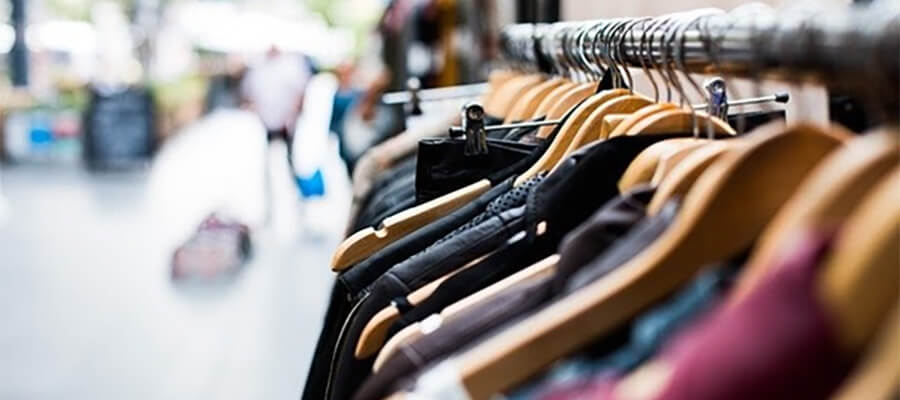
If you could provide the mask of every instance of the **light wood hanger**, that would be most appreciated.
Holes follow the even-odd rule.
[[[626,113],[620,114],[611,114],[604,116],[603,121],[601,125],[601,131],[600,136],[609,138],[612,131],[622,122],[628,118],[632,114]]]
[[[482,106],[487,109],[489,104],[493,106],[493,101],[504,85],[517,78],[524,77],[526,75],[516,71],[505,69],[498,69],[490,72],[487,80],[488,88],[481,99]]]
[[[630,94],[610,100],[598,107],[593,111],[579,128],[575,137],[567,148],[564,154],[568,155],[587,144],[599,139],[604,139],[600,134],[600,128],[604,116],[613,113],[633,112],[652,104],[652,100],[645,96],[637,94]]]
[[[900,166],[879,182],[874,189],[859,201],[857,209],[848,217],[831,252],[824,262],[822,270],[817,281],[818,294],[834,324],[836,336],[842,349],[851,354],[857,354],[877,330],[878,325],[898,298],[900,279],[900,204]]]
[[[333,271],[342,271],[373,254],[377,251],[421,227],[426,225],[470,202],[491,188],[490,180],[484,179],[445,195],[386,218],[379,229],[369,227],[355,233],[343,241],[336,250],[332,258],[331,266]]]
[[[734,148],[739,146],[744,142],[725,142],[719,141],[707,145],[692,153],[670,173],[669,177],[660,183],[647,208],[648,215],[657,215],[666,203],[675,198],[684,196],[704,172],[715,162]]]
[[[374,315],[368,322],[361,333],[356,345],[355,356],[358,359],[364,359],[376,354],[382,346],[387,338],[391,325],[401,317],[401,312],[394,304],[384,308]],[[411,305],[416,306],[420,304],[433,294],[436,289],[446,280],[460,272],[478,263],[489,255],[486,254],[449,273],[437,279],[410,293],[406,298]]]
[[[706,112],[698,111],[692,112],[691,110],[683,108],[676,108],[652,114],[634,124],[625,134],[630,136],[662,133],[691,132],[694,127],[694,120],[701,132],[706,132],[708,122],[712,123],[713,132],[717,134],[732,135],[736,135],[736,131],[724,121],[718,118],[709,116]]]
[[[519,185],[531,178],[544,171],[551,170],[564,156],[571,140],[575,137],[581,124],[587,117],[590,110],[601,106],[606,102],[628,93],[628,91],[623,89],[606,90],[594,95],[584,102],[575,109],[565,123],[560,127],[556,136],[542,156],[530,167],[517,178],[515,184]]]
[[[581,101],[587,98],[596,92],[597,84],[592,82],[580,84],[563,93],[553,93],[557,96],[547,98],[539,107],[536,116],[545,116],[549,120],[556,120],[561,118]],[[539,138],[548,138],[555,128],[554,126],[543,126],[538,129],[536,136]]]
[[[570,93],[578,90],[583,85],[568,81],[564,84],[556,87],[541,98],[538,104],[531,113],[527,115],[524,119],[529,119],[541,117],[545,117],[545,119],[551,119],[548,114],[555,104],[559,102],[565,96]]]
[[[509,276],[481,290],[466,297],[442,310],[439,315],[442,321],[446,322],[462,316],[478,305],[509,289],[533,280],[551,275],[555,273],[560,255],[552,255]],[[376,372],[396,351],[400,346],[410,343],[425,335],[420,323],[414,323],[400,331],[386,343],[377,357],[373,368]]]
[[[369,357],[378,352],[386,339],[390,326],[400,318],[402,312],[393,304],[377,312],[368,322],[361,333],[356,345],[355,353],[355,357],[361,360]],[[429,283],[406,296],[407,301],[414,306],[418,305],[436,291],[440,284],[450,278],[453,274],[448,274]]]
[[[672,171],[693,152],[711,143],[709,139],[693,139],[689,142],[683,143],[683,145],[669,152],[664,153],[660,159],[656,169],[651,177],[650,184],[657,187],[667,176],[671,175]]]
[[[608,133],[607,138],[611,138],[625,135],[635,124],[648,117],[663,111],[674,109],[678,107],[675,103],[659,103],[648,106],[631,114],[617,125],[613,130]]]
[[[495,95],[491,96],[490,101],[483,104],[486,114],[497,117],[504,117],[509,114],[512,109],[527,91],[545,80],[545,77],[539,74],[531,74],[515,78],[504,84],[498,89]]]
[[[756,285],[777,256],[779,249],[800,229],[807,226],[818,225],[837,226],[859,205],[859,200],[886,174],[898,163],[898,143],[896,135],[889,132],[879,132],[848,140],[848,144],[828,157],[803,184],[776,217],[758,241],[756,247],[744,267],[738,283],[732,291],[729,301],[733,303],[750,291]],[[843,136],[850,137],[850,133],[836,127],[832,130]]]
[[[560,132],[571,130],[577,131],[584,122],[591,114],[595,110],[602,105],[611,100],[618,97],[630,94],[626,89],[607,89],[591,96],[580,105],[569,117],[566,126],[560,127]],[[565,134],[570,135],[567,131]]]
[[[554,77],[540,83],[532,87],[522,94],[520,98],[514,100],[514,104],[504,120],[504,124],[508,124],[519,121],[523,121],[532,118],[541,102],[555,89],[561,86],[571,87],[574,84],[564,78]]]
[[[866,351],[863,357],[835,394],[831,396],[831,400],[857,400],[861,399],[882,400],[888,400],[894,398],[900,389],[900,304],[894,304],[894,308],[883,323],[876,338]]]
[[[509,388],[556,360],[587,344],[595,338],[611,330],[675,289],[708,263],[726,259],[749,245],[814,165],[840,144],[840,139],[816,129],[800,125],[783,132],[757,131],[750,143],[725,156],[705,172],[687,195],[677,218],[662,236],[634,258],[605,277],[566,297],[457,356],[454,361],[460,366],[461,381],[472,398],[480,400]]]
[[[675,138],[652,144],[637,155],[624,172],[618,183],[619,190],[624,193],[637,185],[651,183],[652,179],[663,159],[672,153],[687,146],[695,146],[699,144],[697,139],[691,138]]]

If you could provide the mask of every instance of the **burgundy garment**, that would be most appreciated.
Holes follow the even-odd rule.
[[[575,382],[560,386],[539,395],[535,400],[546,400],[601,399],[608,398],[612,395],[617,380],[609,375],[605,377],[593,380]]]
[[[809,234],[784,257],[769,269],[767,274],[747,296],[732,306],[724,304],[701,323],[690,329],[673,342],[660,361],[672,368],[668,381],[655,400],[756,399],[778,400],[826,399],[847,372],[848,360],[839,352],[830,321],[817,297],[816,280],[819,264],[828,247],[829,239],[823,235]]]

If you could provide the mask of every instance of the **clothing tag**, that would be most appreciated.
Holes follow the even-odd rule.
[[[416,382],[415,388],[412,393],[407,394],[407,399],[424,400],[469,400],[470,397],[462,383],[460,373],[460,369],[455,359],[451,358],[436,365],[421,375]]]
[[[440,314],[433,314],[421,321],[420,326],[420,330],[423,334],[427,335],[435,331],[441,326],[442,322],[442,318]]]

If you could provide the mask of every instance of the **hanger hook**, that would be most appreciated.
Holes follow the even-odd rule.
[[[634,19],[630,19],[622,28],[617,45],[617,52],[619,59],[626,67],[626,71],[629,81],[629,87],[630,93],[634,93],[634,81],[627,64],[625,57],[626,53],[625,48],[625,41],[626,37],[630,38],[634,28],[637,24],[646,19],[647,18],[638,18]],[[646,70],[645,66],[642,60],[638,57],[643,70]]]
[[[621,47],[621,35],[632,19],[626,18],[618,22],[612,30],[610,34],[609,43],[611,57],[621,71],[623,71],[627,82],[625,85],[629,90],[630,93],[633,93],[633,80],[627,64],[622,56]]]
[[[597,81],[601,81],[606,72],[602,67],[600,61],[595,57],[594,50],[595,39],[603,25],[603,21],[595,21],[589,25],[589,26],[585,33],[582,44],[581,43],[582,50],[581,52],[585,62]]]
[[[651,37],[648,47],[650,58],[654,63],[664,81],[666,88],[666,102],[672,103],[672,90],[675,84],[669,70],[667,54],[665,45],[666,39],[666,34],[677,14],[669,14],[663,18]],[[656,47],[656,51],[658,54],[658,64],[654,53],[653,40],[657,40]],[[654,38],[658,34],[659,38]]]
[[[679,103],[683,108],[688,101],[686,92],[681,82],[681,77],[678,76],[677,66],[675,60],[675,43],[679,29],[684,22],[684,13],[671,22],[673,23],[667,27],[664,37],[663,53],[665,56],[666,60],[663,64],[667,67],[676,91],[677,91],[680,98]]]
[[[612,64],[604,52],[603,45],[604,47],[604,41],[605,34],[612,24],[612,21],[608,20],[602,22],[600,28],[596,33],[592,41],[592,54],[594,59],[598,64],[602,64],[606,67],[605,72],[605,76],[609,76],[612,82],[613,87],[617,87],[617,80],[618,76]]]
[[[679,45],[675,49],[677,55],[674,59],[676,65],[690,85],[698,93],[705,103],[709,104],[711,100],[706,91],[702,89],[698,83],[693,78],[687,68],[685,61],[685,47],[687,35],[687,31],[701,19],[709,17],[714,14],[701,13],[700,13],[682,24],[674,35],[679,37]],[[689,105],[692,118],[692,131],[695,137],[699,137],[699,130],[697,124],[697,114],[693,107]],[[707,124],[708,131],[712,129],[712,121],[708,119]]]
[[[640,37],[638,51],[642,66],[650,79],[654,92],[654,102],[659,104],[659,88],[653,74],[654,69],[659,72],[658,66],[653,59],[648,42],[652,39],[653,33],[661,23],[661,19],[649,17],[646,22]],[[646,65],[645,60],[651,64],[652,68],[647,68]],[[650,38],[648,40],[648,34],[650,34]]]
[[[604,38],[604,45],[606,49],[606,55],[611,64],[610,64],[615,71],[619,88],[624,87],[626,79],[620,64],[616,57],[615,41],[614,38],[616,33],[625,19],[616,19],[607,31]]]

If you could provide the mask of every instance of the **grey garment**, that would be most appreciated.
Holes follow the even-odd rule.
[[[664,233],[675,218],[679,207],[679,201],[671,200],[663,206],[659,214],[645,219],[633,228],[623,240],[617,242],[599,257],[573,275],[564,283],[564,293],[572,293],[586,286],[599,279],[628,261],[638,254]]]
[[[600,348],[592,350],[603,354],[599,356],[585,355],[575,357],[555,367],[543,377],[510,394],[508,399],[521,400],[542,397],[550,392],[567,389],[603,378],[613,378],[627,373],[655,355],[667,341],[710,309],[732,285],[737,274],[739,263],[723,263],[705,269],[681,290],[648,312],[638,317],[632,325],[627,343],[613,350]]]
[[[561,291],[565,283],[575,273],[605,251],[630,230],[646,216],[646,209],[656,189],[648,185],[641,185],[610,200],[587,220],[565,236],[559,247],[560,260],[557,265],[556,280],[559,286],[556,291]]]

